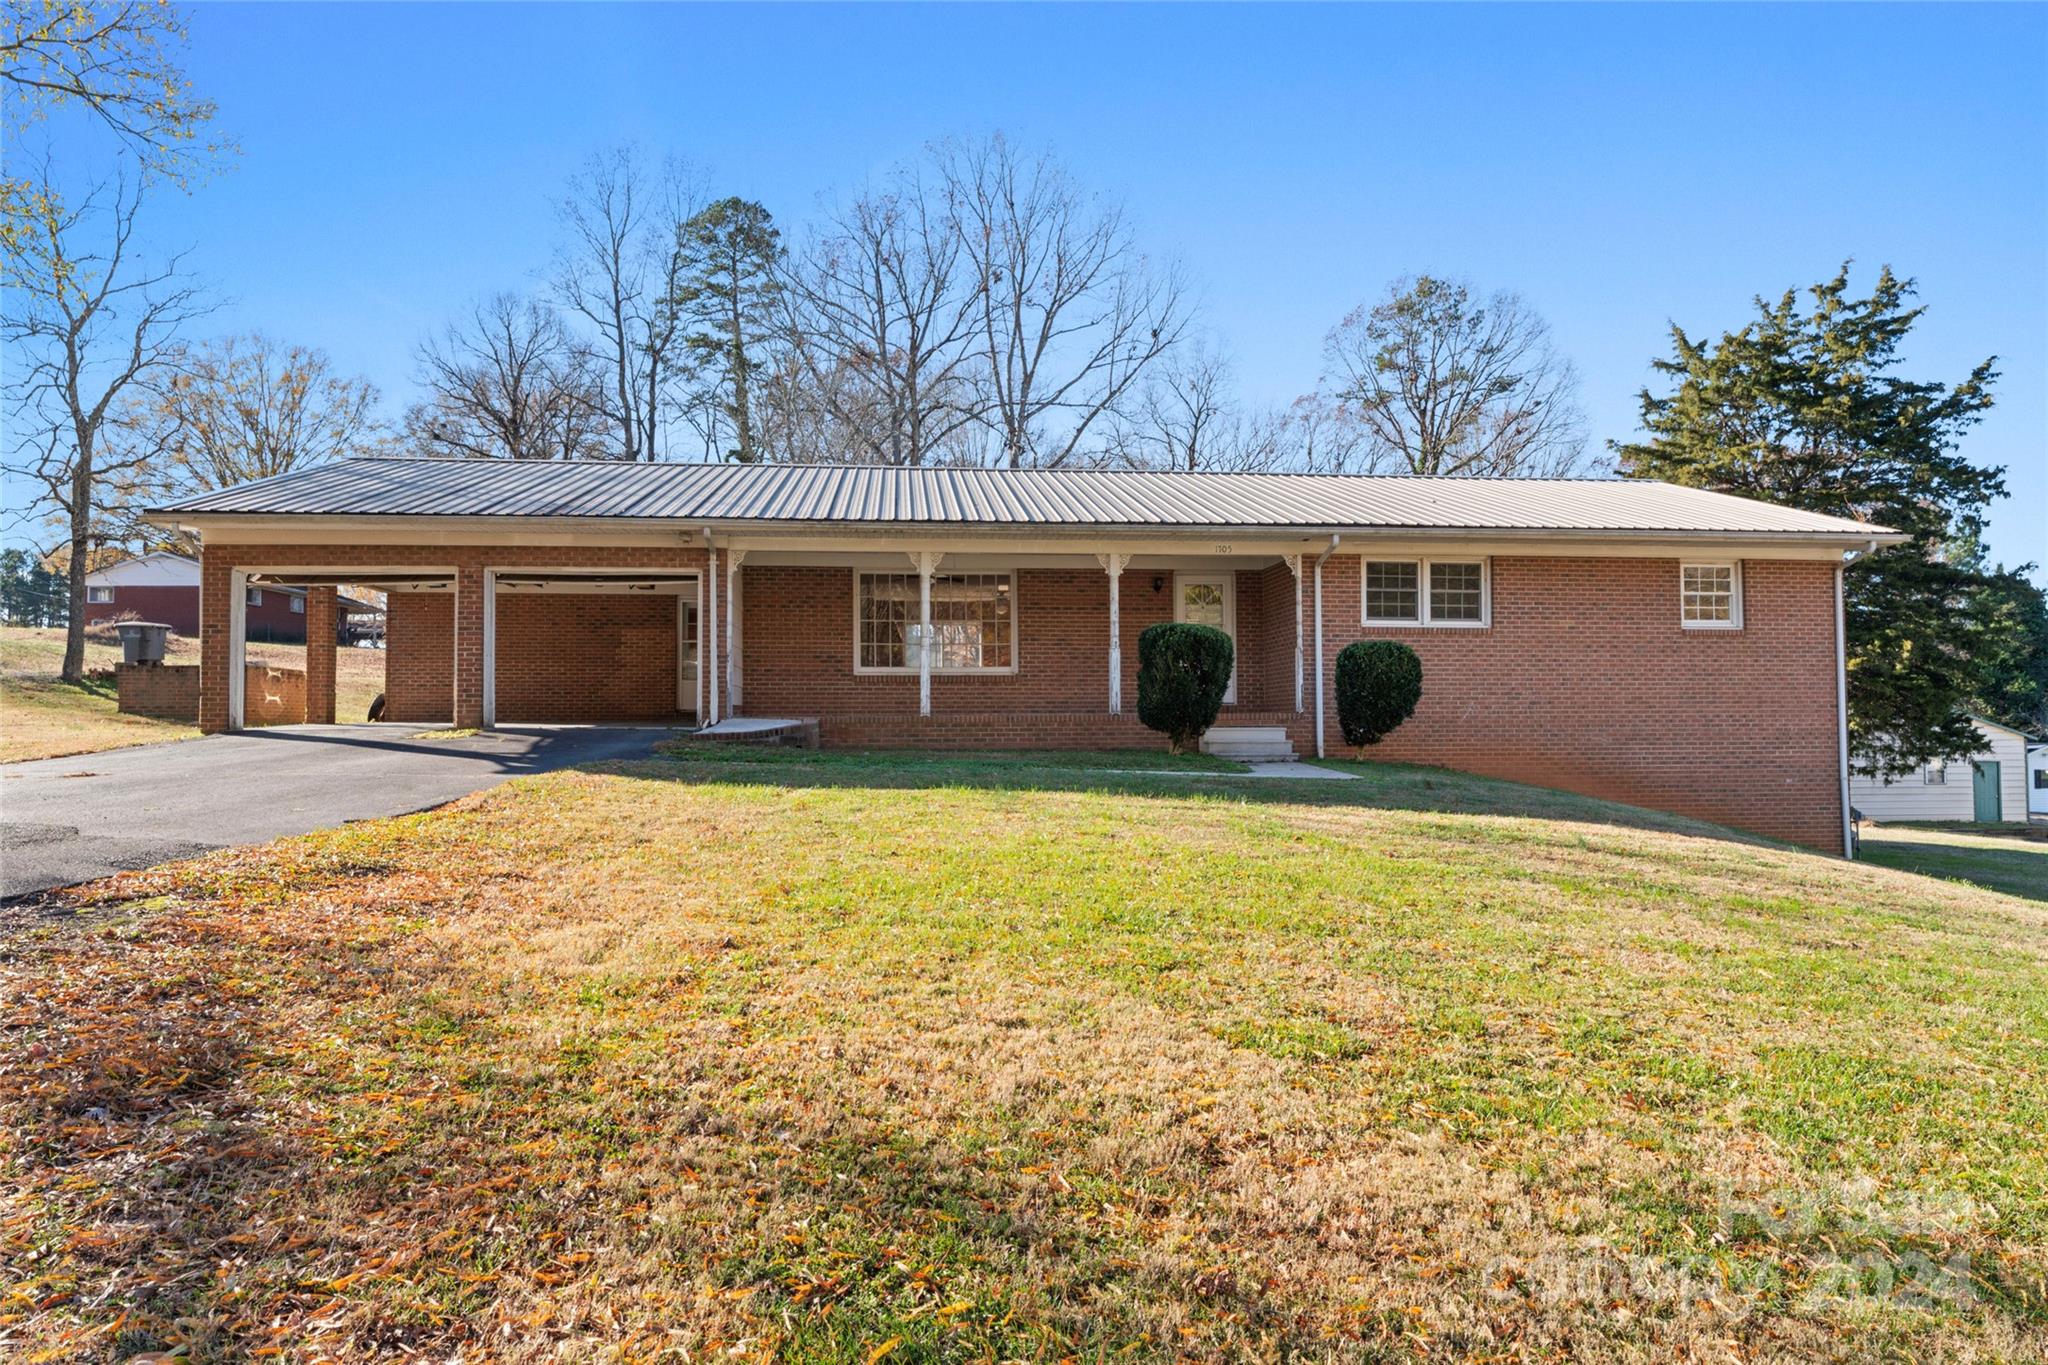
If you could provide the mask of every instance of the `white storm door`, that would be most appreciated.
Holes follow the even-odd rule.
[[[1176,574],[1176,619],[1181,622],[1209,626],[1222,630],[1231,637],[1233,644],[1233,670],[1224,698],[1226,704],[1235,704],[1237,671],[1235,653],[1236,644],[1234,586],[1234,574],[1183,574]]]

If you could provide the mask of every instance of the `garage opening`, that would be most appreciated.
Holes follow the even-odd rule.
[[[627,574],[614,572],[497,570],[486,574],[484,712],[487,724],[550,723],[623,723],[694,724],[699,713],[699,579],[697,574]]]

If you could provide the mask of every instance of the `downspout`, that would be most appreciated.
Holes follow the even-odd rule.
[[[1857,857],[1856,832],[1852,813],[1846,675],[1845,568],[1863,552],[1849,551],[1835,570],[1835,622],[1837,653],[1836,665],[1838,736],[1838,771],[1844,857],[1853,860]]]
[[[1323,591],[1323,567],[1325,562],[1337,549],[1341,540],[1341,534],[1332,534],[1329,545],[1314,562],[1315,730],[1315,745],[1317,758],[1325,758],[1325,673]]]

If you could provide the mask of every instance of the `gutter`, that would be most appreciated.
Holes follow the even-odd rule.
[[[1315,560],[1313,573],[1315,625],[1314,636],[1315,658],[1315,719],[1314,726],[1316,755],[1319,759],[1325,757],[1325,684],[1323,606],[1323,567],[1328,558],[1336,551],[1342,539],[1341,534],[1332,533],[1328,547]]]

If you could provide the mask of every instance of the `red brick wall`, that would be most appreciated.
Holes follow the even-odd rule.
[[[201,667],[196,665],[119,665],[115,665],[119,711],[166,720],[196,721],[199,706]],[[304,724],[306,717],[306,675],[303,670],[275,668],[253,663],[245,667],[245,711],[249,726]]]
[[[674,595],[499,594],[496,621],[496,715],[501,722],[669,721],[676,717],[676,650],[677,600]]]
[[[1341,646],[1357,638],[1396,638],[1413,645],[1424,663],[1424,697],[1414,717],[1375,749],[1375,758],[1442,765],[1685,813],[1833,851],[1841,849],[1833,566],[1819,562],[1745,561],[1743,627],[1740,631],[1689,631],[1680,627],[1677,560],[1497,558],[1492,563],[1492,624],[1487,630],[1363,628],[1360,624],[1361,559],[1339,554],[1325,565],[1326,681]],[[1329,752],[1345,752],[1332,691],[1326,698]]]
[[[453,595],[449,593],[394,592],[387,595],[385,721],[448,723],[453,717]]]
[[[1249,616],[1263,622],[1256,651],[1249,652],[1242,665],[1241,690],[1247,676],[1253,679],[1253,693],[1259,704],[1273,710],[1292,710],[1295,698],[1294,679],[1295,617],[1294,575],[1284,562],[1253,574],[1240,575],[1240,620]],[[1240,690],[1240,702],[1246,702],[1246,694]]]
[[[748,565],[740,570],[743,616],[741,639],[745,713],[757,716],[806,716],[852,711],[916,712],[919,688],[916,672],[898,675],[856,674],[853,667],[853,571],[849,568]],[[1108,707],[1108,578],[1100,569],[1029,569],[1016,573],[1017,671],[1013,674],[933,675],[934,711],[1057,710]],[[1120,613],[1126,709],[1136,711],[1137,638],[1146,626],[1173,618],[1171,574],[1160,592],[1152,593],[1150,572],[1126,571],[1121,584]]]
[[[137,619],[168,624],[174,633],[189,637],[197,635],[199,630],[199,595],[195,586],[115,586],[112,603],[87,603],[86,614],[88,624],[130,616]]]
[[[198,715],[200,670],[197,665],[140,665],[118,664],[115,669],[119,711],[158,719],[195,721]]]

